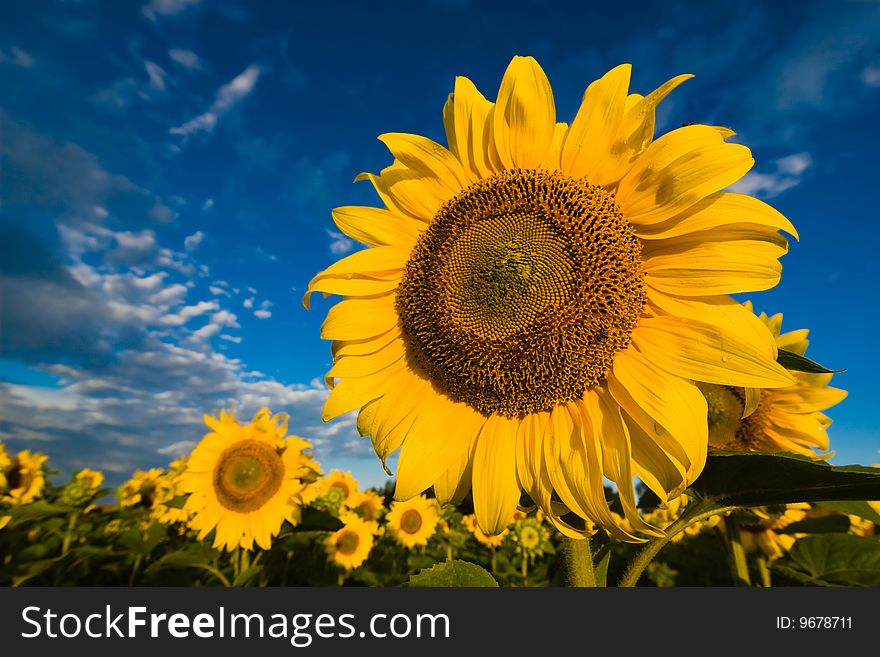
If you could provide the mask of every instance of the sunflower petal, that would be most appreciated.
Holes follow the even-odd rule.
[[[451,111],[444,115],[448,142],[452,152],[461,162],[463,167],[473,181],[490,176],[494,170],[490,163],[485,144],[490,128],[487,124],[487,118],[493,104],[485,98],[468,78],[458,76],[455,80],[454,92],[451,97]]]
[[[567,132],[561,155],[561,171],[573,177],[591,179],[591,175],[603,164],[610,155],[624,115],[631,70],[631,64],[623,64],[616,67],[588,86],[579,109]]]
[[[537,168],[543,161],[552,142],[556,123],[556,113],[552,89],[544,72],[534,58],[515,56],[509,65],[501,82],[493,115],[493,137],[499,158],[505,168]]]
[[[331,307],[321,327],[320,337],[324,339],[341,340],[357,340],[380,335],[397,326],[398,318],[394,308],[394,298],[391,294],[385,297],[365,299],[346,299]]]
[[[722,385],[745,387],[777,388],[791,386],[795,382],[790,374],[780,365],[755,348],[743,338],[724,328],[697,320],[667,316],[644,319],[632,334],[632,343],[649,361],[673,374],[689,379]]]
[[[414,221],[385,209],[365,206],[345,206],[332,209],[332,219],[341,232],[355,240],[371,246],[383,246],[390,245],[410,249],[418,238],[420,230],[424,228],[424,223]]]
[[[437,193],[453,195],[469,184],[469,179],[457,158],[448,150],[441,145],[423,136],[404,133],[385,133],[378,137],[388,148],[396,160],[419,174],[421,178],[438,186]]]
[[[474,509],[478,526],[488,535],[499,535],[512,521],[520,496],[520,490],[516,474],[516,439],[517,421],[498,416],[491,416],[484,424],[476,442],[473,460],[473,478],[472,485]]]
[[[649,146],[619,183],[617,190],[617,197],[624,214],[631,223],[637,226],[661,223],[684,211],[705,198],[739,180],[753,165],[754,161],[748,148],[743,145],[725,142],[722,135],[713,127],[704,125],[693,125],[674,130],[664,135]]]

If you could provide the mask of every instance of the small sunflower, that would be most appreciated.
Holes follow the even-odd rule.
[[[78,505],[93,499],[98,492],[104,480],[104,475],[100,472],[86,468],[76,472],[71,479],[62,489],[59,495],[59,500],[63,503],[74,505]]]
[[[46,484],[45,474],[43,466],[48,458],[46,455],[28,450],[23,450],[13,457],[5,472],[6,490],[0,498],[0,502],[15,506],[29,503],[42,495]]]
[[[367,559],[374,544],[375,524],[367,522],[352,514],[348,514],[345,518],[345,525],[326,539],[325,546],[329,562],[347,571],[359,567]]]
[[[167,504],[175,499],[184,495],[184,491],[182,483],[182,475],[186,469],[186,457],[181,457],[169,464],[170,470],[166,471],[156,482],[156,491],[154,503],[151,509],[151,516],[161,523],[168,525],[187,523],[192,516],[192,512],[184,506],[178,507]]]
[[[0,440],[0,495],[3,495],[7,490],[8,484],[6,476],[6,473],[12,464],[12,459],[6,449],[4,443]]]
[[[193,514],[190,524],[203,540],[212,530],[216,530],[213,547],[231,550],[240,547],[250,551],[255,543],[266,550],[286,519],[296,525],[300,518],[301,477],[306,473],[309,456],[303,453],[311,444],[295,436],[286,436],[287,420],[263,408],[254,417],[251,423],[242,426],[231,413],[221,411],[219,419],[206,415],[204,421],[211,430],[194,449],[180,478],[182,491],[190,494],[184,508]]]
[[[505,528],[500,533],[488,535],[480,527],[477,522],[474,514],[470,514],[462,517],[462,521],[465,526],[479,543],[485,546],[493,549],[498,547],[503,544],[509,532],[509,528]]]
[[[757,523],[740,525],[741,541],[745,550],[749,552],[761,552],[771,562],[787,553],[802,534],[779,533],[791,524],[805,519],[811,507],[806,503],[793,503],[785,506],[781,511],[768,507],[759,507],[751,509],[760,517]]]
[[[306,487],[302,494],[304,504],[311,503],[322,498],[325,503],[333,509],[338,510],[348,505],[349,502],[358,491],[358,483],[351,473],[334,469],[327,475],[318,479],[313,483]]]
[[[347,508],[358,514],[362,518],[369,521],[377,521],[385,514],[384,498],[373,491],[358,491],[350,497],[346,504]]]
[[[700,383],[699,387],[707,399],[710,447],[740,451],[790,452],[812,457],[828,458],[832,454],[817,454],[815,450],[828,451],[829,445],[826,429],[831,423],[830,417],[821,412],[843,400],[848,392],[828,386],[833,374],[814,374],[792,371],[794,385],[773,389],[751,389]],[[781,334],[782,313],[769,317],[763,312],[758,319],[771,330],[778,348],[803,356],[808,346],[807,328]],[[748,393],[757,396],[745,418]],[[752,305],[747,302],[745,306],[751,313]]]
[[[360,408],[357,424],[383,462],[399,448],[395,500],[407,500],[432,487],[441,504],[472,493],[477,521],[488,535],[506,529],[525,491],[559,530],[575,538],[590,533],[562,517],[569,513],[604,526],[623,539],[639,540],[618,529],[603,492],[605,477],[617,485],[625,514],[637,533],[659,534],[638,515],[633,487],[637,477],[663,500],[675,497],[703,470],[707,449],[706,403],[694,381],[731,386],[771,388],[791,385],[793,378],[776,362],[777,348],[768,330],[727,294],[768,289],[778,283],[788,243],[779,230],[797,235],[789,220],[755,197],[721,191],[742,177],[754,163],[748,147],[727,141],[734,131],[710,125],[687,125],[653,140],[657,104],[690,75],[677,76],[645,96],[628,93],[631,65],[621,64],[590,85],[571,124],[557,122],[553,93],[545,73],[532,57],[514,57],[502,79],[495,103],[485,98],[468,78],[458,77],[443,114],[449,148],[418,135],[395,133],[380,135],[395,161],[379,174],[360,174],[371,182],[385,207],[339,207],[332,214],[341,232],[372,247],[352,254],[313,277],[306,292],[343,295],[322,324],[321,337],[332,340],[334,364],[325,377],[331,390],[322,414],[325,421]]]
[[[528,515],[518,520],[511,525],[511,539],[513,543],[515,552],[529,559],[533,559],[543,556],[550,548],[550,533],[540,519],[532,515]]]
[[[131,478],[125,482],[117,489],[116,495],[121,507],[139,506],[148,509],[152,509],[156,493],[157,483],[165,472],[160,468],[153,468],[146,471],[139,470],[134,472]]]
[[[430,538],[435,533],[439,520],[439,516],[436,510],[434,501],[430,500],[423,495],[419,495],[405,501],[396,501],[392,503],[390,511],[386,516],[387,527],[399,544],[409,549],[419,546],[425,546]]]

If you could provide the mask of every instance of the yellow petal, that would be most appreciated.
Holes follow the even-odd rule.
[[[634,94],[627,97],[624,117],[617,132],[611,149],[606,160],[592,172],[591,183],[601,186],[606,186],[617,182],[628,172],[636,158],[650,143],[654,135],[656,107],[668,94],[683,82],[693,76],[688,73],[671,79],[646,96]]]
[[[348,279],[327,277],[316,281],[311,284],[304,298],[304,304],[308,310],[310,306],[310,295],[319,291],[326,297],[332,294],[348,297],[369,297],[393,293],[399,285],[399,279],[388,279],[352,278]]]
[[[763,323],[750,310],[730,297],[724,296],[714,296],[697,299],[676,297],[654,291],[649,288],[649,304],[660,308],[664,313],[711,323],[724,328],[749,342],[753,348],[771,360],[777,360],[777,348],[773,335]]]
[[[406,500],[418,495],[431,486],[448,469],[468,453],[477,428],[484,419],[464,404],[454,402],[435,393],[433,397],[423,403],[412,426],[409,430],[400,451],[396,476],[395,499]],[[438,431],[438,427],[455,427],[450,431]]]
[[[384,297],[365,299],[346,299],[331,307],[321,327],[320,337],[324,339],[341,340],[357,340],[377,336],[390,330],[397,325],[398,320],[394,304],[394,295],[388,295]]]
[[[493,415],[485,422],[476,441],[473,459],[472,484],[474,509],[477,523],[481,530],[490,535],[500,534],[512,521],[520,496],[520,491],[516,474],[516,435],[518,420]]]
[[[451,97],[450,111],[443,113],[450,150],[458,157],[473,182],[489,176],[495,171],[490,162],[486,146],[490,129],[486,121],[493,104],[481,94],[471,80],[465,77],[456,77],[454,91]]]
[[[465,173],[459,161],[451,152],[441,145],[423,136],[403,133],[386,133],[377,138],[386,145],[397,161],[417,173],[424,182],[432,186],[437,197],[451,198],[469,184],[469,178]]]
[[[705,198],[737,181],[750,169],[754,162],[748,148],[739,144],[727,143],[714,127],[702,125],[691,125],[667,133],[650,145],[619,183],[617,190],[617,198],[625,216],[633,225],[640,226],[665,221],[684,211]]]
[[[374,353],[358,356],[345,356],[337,358],[332,368],[327,372],[326,377],[330,379],[337,378],[366,376],[375,373],[404,358],[406,352],[403,340],[398,338],[392,341]]]
[[[665,451],[629,416],[625,414],[624,419],[630,432],[634,474],[662,501],[665,502],[680,495],[687,484],[686,477],[679,464]]]
[[[544,72],[534,58],[515,56],[509,65],[502,80],[493,114],[493,137],[499,158],[505,168],[537,168],[544,159],[552,143],[556,120],[556,113],[552,90]]]
[[[693,481],[704,467],[708,444],[707,405],[705,398],[694,384],[652,365],[636,348],[632,347],[615,355],[612,374],[607,379],[609,391],[627,414],[642,428],[646,435],[670,456],[671,460],[680,464],[681,473]]]
[[[407,249],[411,249],[425,225],[421,222],[417,222],[392,212],[386,209],[363,206],[346,206],[333,209],[332,216],[335,223],[342,233],[358,241],[371,246],[381,246],[392,245]]]
[[[579,109],[568,131],[562,150],[560,163],[562,172],[573,177],[591,179],[592,174],[609,158],[618,135],[624,114],[631,71],[631,64],[623,64],[616,67],[597,80],[590,84],[585,92]]]
[[[398,281],[409,257],[410,250],[396,247],[386,246],[358,251],[338,261],[314,277],[310,282],[303,299],[304,307],[309,308],[309,297],[318,282],[330,278],[336,278],[345,280],[355,278],[369,278],[383,280],[394,279]]]
[[[696,320],[667,316],[643,319],[632,334],[632,344],[653,364],[681,377],[715,384],[748,387],[777,388],[792,385],[793,379],[785,369],[753,346],[741,336],[721,327]]]
[[[727,241],[706,242],[680,252],[667,255],[662,251],[645,254],[646,283],[655,289],[671,295],[692,296],[719,295],[766,290],[775,286],[780,281],[782,266],[778,259],[786,253],[786,249],[772,243],[749,240],[731,240]]]
[[[365,172],[356,176],[355,181],[369,180],[381,199],[390,210],[403,214],[423,222],[431,222],[439,208],[455,193],[436,183],[436,179],[424,178],[421,173],[395,161],[392,165],[383,169],[379,175]]]
[[[462,502],[471,488],[471,461],[470,454],[466,454],[443,473],[434,483],[434,491],[436,499],[441,505],[452,504],[458,504]]]
[[[732,224],[752,223],[785,231],[798,239],[798,233],[789,220],[773,207],[754,197],[730,192],[719,192],[710,195],[684,212],[673,217],[667,221],[659,224],[638,226],[635,231],[640,238],[649,240],[670,238]]]
[[[848,395],[847,391],[831,387],[816,387],[801,386],[788,390],[773,391],[773,405],[792,413],[811,413],[824,410],[842,401]]]

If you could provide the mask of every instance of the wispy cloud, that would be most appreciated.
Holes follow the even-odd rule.
[[[150,0],[150,2],[142,8],[143,15],[149,19],[154,21],[160,16],[173,16],[178,15],[189,9],[198,5],[201,0]]]
[[[204,67],[201,58],[193,51],[184,49],[174,48],[168,51],[169,58],[180,66],[189,71],[195,71],[200,70]]]
[[[207,111],[186,122],[179,126],[170,129],[170,133],[187,137],[200,132],[212,132],[216,126],[218,119],[250,94],[254,89],[261,72],[260,66],[251,65],[244,71],[219,89],[212,104]]]
[[[730,187],[730,191],[766,198],[771,198],[777,196],[801,183],[803,175],[812,164],[812,158],[808,152],[801,152],[777,159],[774,164],[775,170],[766,173],[756,172],[750,172],[739,181]]]
[[[340,232],[329,230],[328,228],[327,233],[331,239],[329,246],[329,249],[332,254],[339,255],[348,253],[354,249],[357,243]]]
[[[10,46],[8,53],[0,48],[0,63],[7,62],[15,66],[22,68],[30,68],[34,66],[35,61],[32,55],[20,48],[15,46]]]
[[[205,234],[201,231],[196,231],[196,232],[184,238],[184,244],[186,251],[192,251],[196,250],[205,238]]]

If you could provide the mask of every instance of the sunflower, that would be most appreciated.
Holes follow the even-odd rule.
[[[70,481],[63,487],[59,494],[59,499],[62,503],[74,505],[79,505],[92,500],[97,495],[104,480],[104,476],[101,472],[85,468],[74,474]],[[89,511],[94,507],[88,507],[85,511]]]
[[[10,462],[5,471],[5,492],[0,498],[0,502],[15,506],[29,503],[42,495],[46,484],[45,474],[43,466],[47,459],[46,455],[28,450],[23,450],[11,459],[7,458]]]
[[[514,545],[514,552],[527,558],[532,559],[542,556],[551,548],[549,531],[539,517],[528,515],[516,521],[511,527],[511,539]]]
[[[329,562],[348,571],[358,567],[367,559],[374,543],[374,523],[367,522],[352,513],[345,516],[345,525],[326,539],[325,546]]]
[[[372,521],[376,521],[380,519],[385,512],[384,501],[383,497],[373,491],[356,491],[347,501],[346,506],[365,520]]]
[[[332,508],[338,511],[342,507],[346,506],[358,491],[358,483],[350,472],[344,472],[334,469],[327,475],[318,479],[303,491],[302,497],[305,504],[311,503],[321,498]]]
[[[133,473],[131,478],[122,484],[116,491],[117,498],[121,507],[139,506],[148,509],[152,509],[156,491],[157,483],[165,472],[160,468],[153,468],[147,471],[138,470]]]
[[[425,546],[430,538],[435,532],[440,520],[433,501],[428,499],[421,494],[405,501],[394,501],[386,517],[387,527],[399,544],[409,549],[419,546]]]
[[[4,443],[0,440],[0,495],[4,494],[7,490],[8,484],[6,476],[6,472],[12,466],[12,460],[5,447]]]
[[[404,501],[432,487],[440,502],[457,501],[471,490],[477,521],[486,534],[498,534],[509,524],[524,491],[562,532],[576,538],[591,533],[591,519],[622,538],[637,539],[618,530],[604,496],[603,477],[618,485],[626,516],[638,532],[657,534],[637,513],[632,481],[637,476],[663,500],[676,496],[703,471],[707,448],[706,403],[694,381],[734,386],[770,388],[791,385],[793,378],[775,362],[777,348],[767,328],[726,294],[768,289],[778,283],[787,242],[778,230],[796,234],[791,222],[767,204],[749,196],[721,191],[742,177],[754,163],[748,147],[726,141],[734,131],[716,126],[688,125],[653,140],[656,104],[691,75],[676,76],[646,96],[628,93],[631,66],[620,65],[589,86],[572,124],[557,123],[552,89],[542,69],[532,57],[513,57],[493,104],[467,78],[458,77],[443,114],[449,148],[417,135],[394,133],[379,136],[395,159],[382,173],[357,176],[371,182],[385,207],[339,207],[332,216],[341,232],[370,246],[337,262],[310,280],[304,303],[314,291],[345,297],[329,311],[320,335],[333,341],[334,364],[325,377],[331,390],[322,414],[325,421],[360,408],[356,424],[383,461],[399,448],[395,498]],[[582,520],[569,523],[568,511]]]
[[[462,516],[462,521],[465,526],[479,543],[493,549],[498,547],[503,544],[509,532],[509,528],[505,528],[499,533],[488,535],[480,527],[477,522],[474,514]]]
[[[180,478],[181,490],[190,494],[183,509],[193,514],[190,524],[203,540],[212,530],[216,530],[213,547],[232,550],[238,547],[251,551],[254,543],[266,550],[286,519],[296,525],[300,518],[301,477],[308,471],[309,456],[302,452],[311,445],[298,437],[286,436],[287,420],[278,415],[272,416],[267,408],[262,408],[250,423],[242,426],[231,413],[221,411],[219,419],[206,415],[204,421],[211,430],[194,449]]]
[[[781,531],[793,523],[798,522],[806,518],[811,507],[806,503],[792,503],[779,510],[768,507],[756,507],[751,510],[760,517],[756,523],[740,525],[741,541],[746,552],[761,552],[771,562],[787,553],[802,534],[781,533]]]
[[[162,524],[171,525],[188,522],[192,515],[192,511],[182,506],[168,505],[172,500],[184,495],[182,483],[182,475],[186,469],[186,457],[182,456],[169,464],[169,470],[163,473],[156,483],[156,493],[150,515]]]
[[[793,371],[794,385],[775,389],[750,389],[701,383],[700,387],[708,402],[709,442],[711,447],[740,451],[790,452],[812,457],[828,458],[832,454],[817,454],[815,450],[828,451],[829,445],[826,430],[832,421],[822,411],[842,401],[847,395],[846,391],[828,386],[833,374],[815,374]],[[808,346],[807,328],[781,334],[782,313],[769,317],[762,312],[759,318],[771,331],[779,348],[803,356]],[[746,415],[747,394],[754,396]],[[747,302],[744,306],[751,312],[751,303]]]

